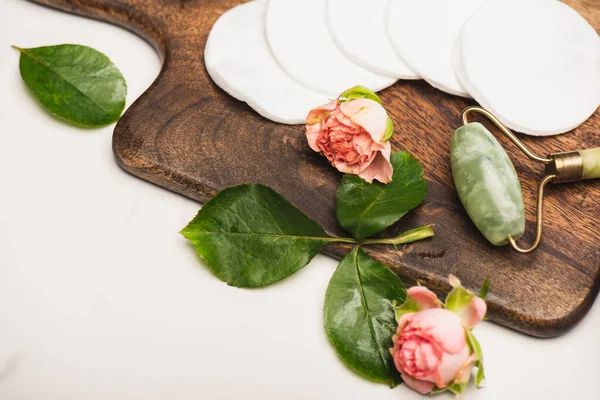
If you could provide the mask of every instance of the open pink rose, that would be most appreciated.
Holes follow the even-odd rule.
[[[344,173],[357,175],[371,183],[375,179],[383,183],[391,182],[393,170],[390,160],[391,150],[390,143],[385,138],[388,121],[387,111],[376,101],[364,98],[340,102],[338,98],[328,104],[312,110],[307,117],[306,134],[310,146],[314,151],[322,153],[332,164],[335,168]]]
[[[394,347],[390,350],[396,367],[401,374],[403,381],[414,390],[422,394],[430,393],[434,388],[441,389],[447,388],[452,382],[462,384],[469,381],[476,358],[469,347],[466,337],[466,330],[471,328],[483,319],[486,311],[485,302],[476,296],[464,307],[470,311],[464,313],[464,321],[458,313],[441,308],[441,304],[434,293],[423,287],[413,287],[408,290],[408,297],[416,304],[420,311],[406,313],[400,318],[397,333],[393,339]]]

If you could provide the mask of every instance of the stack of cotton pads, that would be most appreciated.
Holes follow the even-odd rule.
[[[498,116],[501,121],[514,130],[533,135],[551,135],[569,131],[587,120],[600,105],[600,37],[584,18],[568,6],[556,0],[254,0],[231,9],[221,16],[210,33],[205,50],[205,65],[214,82],[232,96],[247,103],[263,116],[277,122],[291,124],[303,123],[310,109],[327,102],[352,86],[363,85],[374,91],[385,89],[400,79],[424,79],[434,87],[454,95],[473,98]]]

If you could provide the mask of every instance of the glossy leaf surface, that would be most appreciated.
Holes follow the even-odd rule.
[[[20,65],[20,72],[25,83],[42,104],[53,114],[76,125],[92,127],[105,125],[118,121],[125,106],[127,88],[125,80],[120,72],[107,56],[89,47],[77,45],[65,44],[66,45],[51,46],[26,49],[16,48],[21,52]]]
[[[392,346],[392,338],[397,328],[393,303],[403,303],[406,297],[406,292],[399,278],[382,264],[376,262],[357,247],[341,261],[327,288],[324,311],[326,332],[341,359],[353,370],[362,376],[372,381],[384,383],[394,386],[400,382],[400,377],[394,365],[389,350]]]
[[[354,175],[344,175],[337,195],[336,210],[339,223],[343,228],[352,233],[355,238],[359,240],[365,239],[382,231],[396,222],[412,209],[416,207],[427,197],[427,185],[423,175],[423,168],[416,158],[406,152],[392,153],[391,160],[394,170],[392,181],[386,185],[376,182],[371,184]]]
[[[262,287],[279,281],[293,274],[307,264],[327,243],[340,240],[327,236],[321,227],[272,189],[261,185],[241,185],[223,190],[206,203],[193,220],[181,232],[194,246],[199,254],[218,277],[232,286],[245,287]]]

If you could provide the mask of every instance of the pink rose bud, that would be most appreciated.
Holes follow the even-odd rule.
[[[474,352],[467,339],[477,341],[469,331],[482,320],[488,310],[485,301],[463,288],[457,278],[451,275],[450,280],[454,290],[449,294],[444,308],[434,293],[425,287],[417,286],[408,289],[406,302],[401,306],[396,308],[396,317],[398,321],[397,333],[393,338],[394,347],[390,350],[396,367],[405,383],[419,393],[424,394],[446,389],[450,384],[457,384],[451,389],[456,392],[462,389],[469,381],[473,367],[476,365],[481,368],[482,359],[481,348]],[[483,379],[483,369],[480,375]]]
[[[393,168],[390,162],[391,148],[388,135],[389,125],[387,112],[378,102],[368,98],[360,98],[341,102],[339,98],[326,105],[318,107],[310,112],[307,118],[306,134],[310,147],[315,151],[324,155],[335,168],[344,173],[357,175],[371,183],[375,179],[383,183],[388,183],[392,180]]]
[[[400,319],[397,333],[394,337],[394,346],[391,351],[395,365],[405,383],[414,390],[422,394],[430,393],[434,388],[443,389],[453,382],[461,383],[467,382],[471,374],[475,359],[467,342],[465,328],[458,315],[445,309],[439,308],[431,308],[421,311],[404,314]]]

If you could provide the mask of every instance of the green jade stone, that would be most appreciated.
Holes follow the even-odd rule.
[[[593,179],[600,178],[600,148],[591,149],[585,150],[580,151],[583,161],[583,179]]]
[[[495,246],[507,245],[509,236],[516,240],[523,235],[525,227],[524,205],[520,183],[513,165],[503,148],[487,128],[479,123],[470,123],[454,131],[451,146],[451,158],[452,170],[455,186],[462,203],[473,222],[485,237]]]

